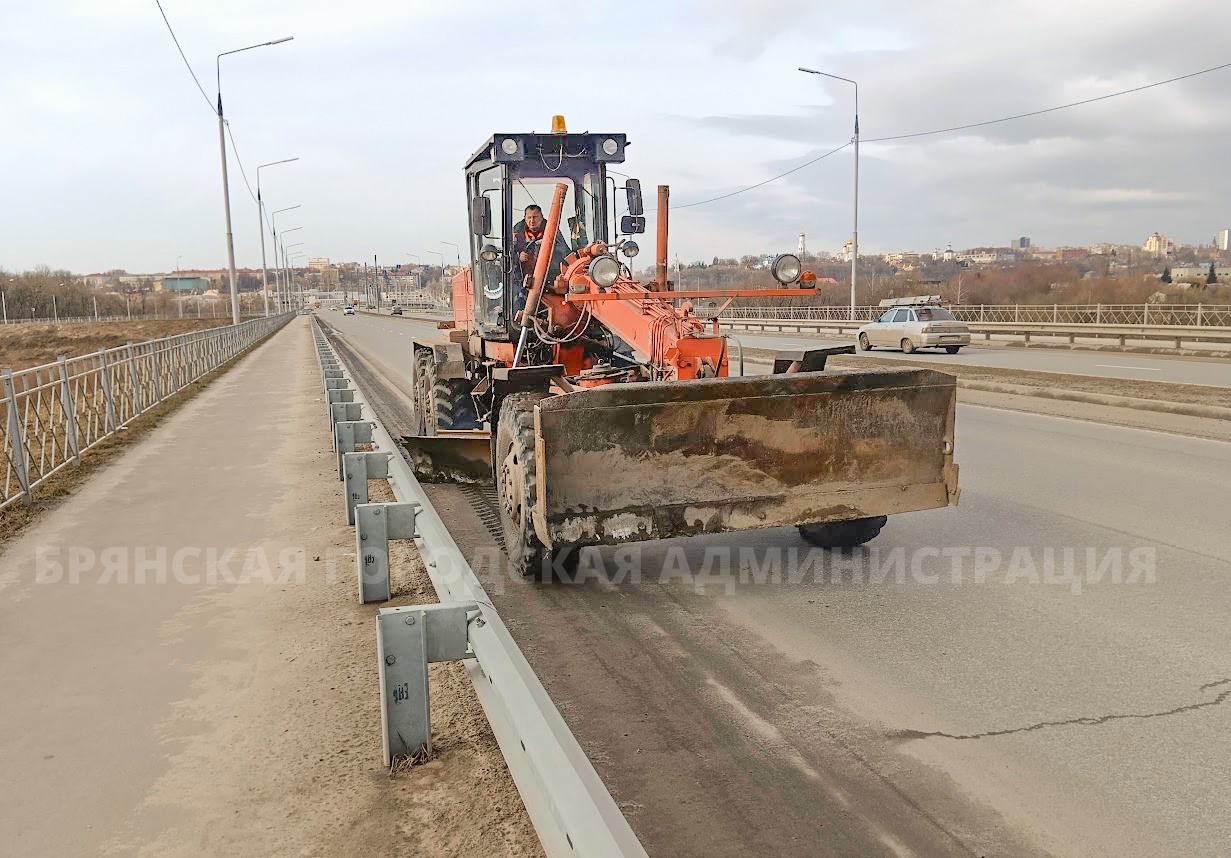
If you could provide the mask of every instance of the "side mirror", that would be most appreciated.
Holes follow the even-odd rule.
[[[472,233],[477,236],[488,236],[491,231],[492,214],[491,209],[491,199],[485,196],[480,196],[472,199],[470,211]]]
[[[643,214],[644,210],[639,179],[626,179],[625,187],[628,213],[634,216],[639,216]]]
[[[626,215],[621,218],[620,231],[623,234],[641,234],[645,232],[646,228],[646,218],[643,216]]]

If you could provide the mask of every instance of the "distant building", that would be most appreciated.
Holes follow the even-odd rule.
[[[174,276],[166,276],[155,282],[155,291],[164,291],[182,293],[203,293],[215,287],[211,279],[204,277]]]
[[[1021,251],[1028,250],[1031,246],[1031,241],[1029,237],[1021,236],[1010,241],[1010,249],[1017,251]]]
[[[307,264],[307,265],[310,270],[325,271],[330,268],[330,260],[327,258],[309,258]]]
[[[807,251],[806,248],[805,232],[801,232],[798,237],[797,254],[801,260],[805,257]]]
[[[1191,265],[1175,266],[1170,269],[1172,280],[1177,286],[1192,284],[1206,284],[1210,268],[1209,264],[1201,264],[1199,265]],[[1215,265],[1215,276],[1217,281],[1221,283],[1231,282],[1231,266],[1221,266]]]
[[[1218,232],[1215,241],[1215,246],[1218,250],[1223,251],[1231,250],[1231,229],[1223,229]]]
[[[1163,258],[1170,255],[1172,247],[1171,240],[1166,236],[1156,232],[1147,238],[1142,247],[1142,251],[1156,258]]]

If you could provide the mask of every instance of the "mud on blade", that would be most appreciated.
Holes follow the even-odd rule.
[[[614,385],[548,398],[536,410],[537,503],[533,522],[540,538],[550,546],[610,543],[868,517],[940,507],[957,503],[957,468],[952,459],[956,389],[954,377],[923,369],[880,369],[671,382]]]

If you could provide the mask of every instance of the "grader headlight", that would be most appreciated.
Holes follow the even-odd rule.
[[[802,266],[798,257],[792,254],[782,254],[777,257],[772,264],[771,269],[772,276],[783,285],[789,285],[799,279],[802,271]]]
[[[620,263],[611,255],[603,254],[594,258],[588,266],[588,276],[595,284],[604,289],[609,288],[620,278]]]

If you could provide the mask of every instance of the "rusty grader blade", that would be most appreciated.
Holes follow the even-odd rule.
[[[609,543],[850,519],[943,507],[957,502],[957,468],[952,459],[956,388],[953,376],[925,369],[876,369],[653,383],[617,384],[548,398],[536,410],[537,500],[535,530],[551,546]]]
[[[491,447],[490,434],[483,430],[440,430],[434,436],[404,436],[399,440],[417,480],[426,483],[452,483],[475,484],[492,482]]]

